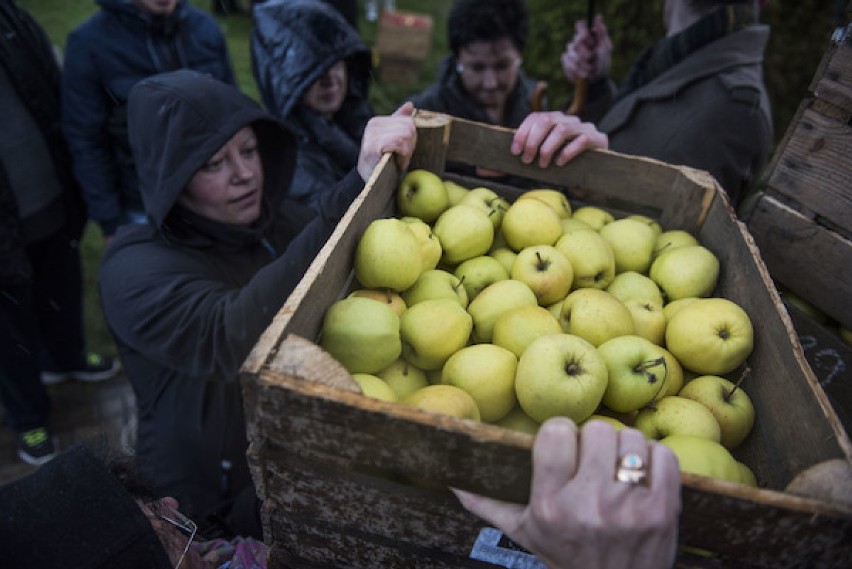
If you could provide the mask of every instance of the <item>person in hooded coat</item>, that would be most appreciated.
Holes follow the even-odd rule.
[[[128,106],[130,137],[149,223],[124,225],[103,257],[99,278],[103,310],[136,396],[138,419],[136,453],[140,474],[164,494],[175,496],[208,536],[237,534],[259,537],[255,498],[245,456],[247,445],[238,369],[299,280],[386,150],[409,156],[414,137],[413,121],[407,116],[377,117],[372,135],[368,125],[358,166],[345,176],[339,192],[325,194],[317,215],[311,218],[286,195],[295,163],[296,142],[282,124],[237,90],[205,74],[181,70],[148,78],[132,89]],[[229,194],[214,194],[219,184],[225,185]],[[411,115],[410,106],[399,112]]]
[[[90,218],[98,223],[105,237],[110,238],[122,223],[144,221],[143,206],[127,136],[126,105],[130,89],[142,78],[183,67],[210,74],[225,82],[236,85],[225,38],[215,19],[186,0],[97,0],[100,9],[68,35],[62,81],[62,129],[73,159],[74,173],[82,188]]]
[[[275,0],[254,6],[254,25],[251,36],[252,69],[263,101],[268,110],[282,119],[298,140],[297,164],[290,190],[290,197],[315,208],[323,193],[336,191],[335,186],[356,163],[361,139],[365,126],[374,113],[368,99],[368,93],[371,76],[371,51],[360,39],[355,29],[329,4],[312,0]]]

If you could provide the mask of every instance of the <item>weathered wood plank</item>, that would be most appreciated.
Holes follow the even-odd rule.
[[[852,44],[835,45],[826,52],[824,64],[820,66],[811,89],[815,96],[845,111],[847,119],[852,113]]]

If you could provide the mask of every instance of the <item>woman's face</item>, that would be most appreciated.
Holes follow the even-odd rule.
[[[142,10],[151,14],[164,16],[169,15],[175,10],[178,0],[134,0],[134,3]]]
[[[478,41],[470,43],[460,48],[457,59],[458,65],[457,69],[465,89],[482,105],[491,109],[502,109],[518,78],[519,69],[522,61],[520,53],[509,38],[504,38],[494,41]]]
[[[317,79],[305,93],[302,99],[303,103],[316,111],[329,117],[339,110],[345,98],[347,89],[347,71],[345,61],[341,60],[336,63]]]
[[[234,225],[249,225],[260,217],[263,187],[263,173],[256,135],[250,126],[241,129],[196,172],[179,198],[179,203],[198,214],[213,220]]]

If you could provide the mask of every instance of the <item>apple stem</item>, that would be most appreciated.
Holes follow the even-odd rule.
[[[540,251],[536,251],[536,256],[538,261],[537,264],[537,269],[540,271],[545,271],[549,265],[549,262],[543,259]]]
[[[661,356],[661,357],[654,359],[641,362],[633,370],[638,373],[647,371],[649,369],[660,365],[664,365],[664,369],[667,373],[665,358]],[[656,374],[651,374],[653,380],[648,379],[650,383],[656,382]],[[665,372],[664,374],[664,380],[665,378]]]
[[[728,402],[733,393],[739,388],[741,384],[748,375],[750,375],[751,371],[750,367],[746,365],[746,367],[731,390],[724,397],[725,402]]]

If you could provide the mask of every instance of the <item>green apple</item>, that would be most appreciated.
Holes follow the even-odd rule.
[[[633,335],[626,335],[613,338],[601,344],[597,349],[606,364],[608,372],[608,382],[601,402],[612,410],[622,414],[640,409],[656,399],[664,392],[667,379],[667,364],[660,347],[639,336]]]
[[[502,233],[509,247],[515,251],[519,251],[527,247],[537,245],[553,245],[562,234],[560,218],[550,205],[538,199],[519,199],[510,205],[504,216],[501,228]]]
[[[430,225],[418,218],[411,216],[400,217],[400,221],[407,223],[417,239],[421,247],[423,263],[421,271],[433,269],[438,265],[442,255],[442,248],[439,239],[434,234]]]
[[[573,214],[573,219],[583,221],[597,231],[614,220],[614,216],[609,212],[599,207],[593,206],[583,206],[576,209]]]
[[[656,236],[651,228],[643,222],[628,218],[621,218],[607,224],[598,231],[611,246],[615,257],[616,274],[627,271],[633,271],[644,274],[650,266],[656,240]]]
[[[609,424],[614,427],[618,431],[629,427],[626,424],[616,418],[605,415],[599,414],[592,414],[578,426],[584,426],[593,421],[601,421]]]
[[[564,298],[570,290],[573,282],[573,270],[570,262],[555,247],[548,245],[535,245],[520,250],[515,258],[510,275],[512,279],[521,281],[528,285],[534,292],[540,305],[548,305]]]
[[[400,327],[400,317],[387,305],[368,298],[352,297],[337,301],[328,308],[324,316],[320,344],[351,373],[365,373],[372,374],[384,368],[398,358],[401,352]]]
[[[477,187],[470,190],[460,203],[477,207],[487,214],[494,228],[495,232],[501,227],[504,216],[509,206],[509,202],[498,194],[492,189],[484,187]]]
[[[434,299],[424,301],[408,308],[400,319],[400,333],[402,341],[402,355],[405,359],[421,369],[428,370],[440,368],[452,354],[467,344],[472,328],[473,322],[471,317],[463,307],[454,299]]]
[[[667,323],[666,318],[661,305],[654,302],[634,299],[630,299],[623,302],[633,316],[634,328],[634,334],[642,337],[661,347],[665,342],[665,331]]]
[[[397,360],[385,368],[377,372],[375,375],[384,381],[394,392],[398,400],[402,400],[414,391],[429,384],[425,372],[419,368],[402,358],[398,358]]]
[[[745,464],[741,462],[737,461],[736,464],[740,475],[740,479],[739,481],[743,484],[754,487],[757,487],[757,482],[756,477],[753,471]]]
[[[661,396],[678,395],[684,384],[685,378],[685,373],[680,363],[670,351],[662,347],[661,350],[666,360],[667,378],[665,390]]]
[[[600,403],[607,384],[607,370],[605,362],[593,345],[578,336],[562,333],[542,336],[531,342],[519,359],[515,382],[515,388],[519,403],[525,413],[540,423],[554,416],[566,416],[578,424],[593,413]]]
[[[439,215],[449,207],[449,198],[446,186],[441,178],[432,172],[422,169],[414,169],[404,175],[399,185],[397,193],[397,206],[403,216],[413,216],[421,219],[425,222],[431,223],[437,219]]]
[[[664,303],[662,293],[656,283],[646,275],[633,271],[625,271],[616,275],[606,290],[623,302],[630,300],[638,300],[644,302],[649,302],[660,306],[661,310]]]
[[[648,274],[658,285],[663,291],[668,301],[691,297],[708,297],[713,293],[719,276],[720,264],[718,258],[708,249],[700,245],[678,247],[662,252],[651,264]]]
[[[400,317],[407,307],[399,293],[394,292],[389,289],[368,289],[362,288],[352,292],[347,296],[352,297],[363,297],[378,301],[389,306]]]
[[[664,304],[663,309],[667,322],[671,320],[674,316],[674,314],[684,307],[696,300],[698,300],[698,297],[687,297],[667,302]]]
[[[744,390],[729,380],[715,375],[703,375],[693,379],[681,389],[679,396],[694,400],[701,403],[711,411],[718,421],[721,431],[720,443],[730,450],[741,444],[753,427],[755,416],[755,411],[751,400]]]
[[[656,239],[662,234],[662,229],[658,221],[648,216],[639,214],[632,214],[625,217],[631,219],[642,222],[650,227],[654,233]]]
[[[444,298],[455,300],[465,309],[468,305],[468,298],[467,291],[460,279],[453,274],[440,269],[433,269],[422,272],[416,282],[408,289],[402,292],[401,295],[407,306],[411,307],[420,302],[433,299]]]
[[[355,253],[354,268],[357,280],[364,288],[387,288],[398,292],[409,288],[417,279],[423,267],[422,248],[410,226],[396,218],[382,218],[371,222],[359,240]]]
[[[466,196],[469,191],[469,189],[457,183],[450,180],[444,180],[443,182],[447,191],[449,200],[449,206],[456,205]]]
[[[540,424],[526,414],[520,406],[516,405],[508,414],[499,420],[494,422],[494,424],[514,431],[535,435],[540,428]]]
[[[742,364],[751,353],[753,346],[753,327],[748,315],[739,305],[727,299],[718,297],[699,299],[680,309],[666,325],[666,347],[681,363],[684,367],[700,374],[713,375],[723,375],[732,371]]]
[[[563,330],[567,333],[577,335],[597,346],[612,338],[634,333],[635,328],[632,315],[627,307],[613,295],[605,291],[591,288],[586,288],[572,291],[563,301],[559,320]]]
[[[476,402],[481,416],[481,421],[494,422],[505,416],[517,403],[514,386],[518,359],[510,350],[491,344],[478,344],[462,348],[450,356],[442,368],[442,383],[456,386],[470,394]]]
[[[511,279],[494,282],[481,291],[468,305],[468,311],[473,320],[473,340],[477,343],[491,343],[494,325],[500,316],[511,309],[521,306],[537,306],[538,302],[534,292],[523,282]]]
[[[481,418],[475,401],[466,391],[451,385],[429,385],[414,392],[404,399],[403,403],[434,413],[448,415],[479,422]]]
[[[791,304],[806,314],[820,324],[827,324],[830,320],[829,316],[824,312],[805,299],[789,290],[779,291],[783,301],[787,304]]]
[[[557,190],[548,188],[539,188],[525,191],[518,199],[538,199],[548,204],[557,214],[560,219],[566,219],[571,218],[572,212],[572,208],[566,195]]]
[[[388,402],[396,402],[399,400],[396,394],[386,382],[374,375],[356,373],[352,374],[353,378],[358,384],[361,389],[363,395]]]
[[[499,261],[509,275],[517,255],[516,252],[507,247],[503,247],[490,250],[488,255]]]
[[[705,438],[685,435],[670,435],[659,441],[670,448],[678,459],[679,467],[682,472],[699,475],[731,482],[741,482],[743,476],[737,462],[727,449],[717,442]]]
[[[664,251],[684,246],[689,246],[700,245],[699,241],[692,234],[685,230],[673,229],[664,231],[657,236],[654,249],[654,256],[655,258]]]
[[[719,443],[721,433],[719,424],[712,412],[699,402],[679,396],[666,396],[640,411],[634,422],[634,427],[643,432],[648,438],[659,440],[671,435],[682,435],[703,438]]]
[[[562,332],[559,322],[555,316],[548,310],[540,306],[532,306],[527,305],[514,308],[505,312],[499,316],[494,325],[492,333],[492,343],[507,349],[519,357],[530,343],[540,336]]]
[[[466,291],[470,300],[476,297],[479,292],[489,285],[500,280],[505,280],[509,278],[509,274],[501,262],[489,255],[482,255],[462,262],[455,269],[453,274],[460,279]]]
[[[573,289],[586,288],[593,288],[604,289],[613,281],[615,274],[615,258],[611,247],[607,241],[595,230],[579,228],[563,233],[554,246],[559,251],[568,259],[572,266],[574,274]]]
[[[438,238],[443,249],[442,259],[444,263],[454,266],[468,259],[486,254],[491,246],[494,235],[494,228],[487,214],[479,208],[462,203],[458,205],[450,207],[440,215],[433,225],[433,232]]]
[[[584,229],[591,230],[596,232],[589,224],[579,219],[570,217],[568,218],[564,218],[560,220],[563,235],[570,233],[579,229]]]

